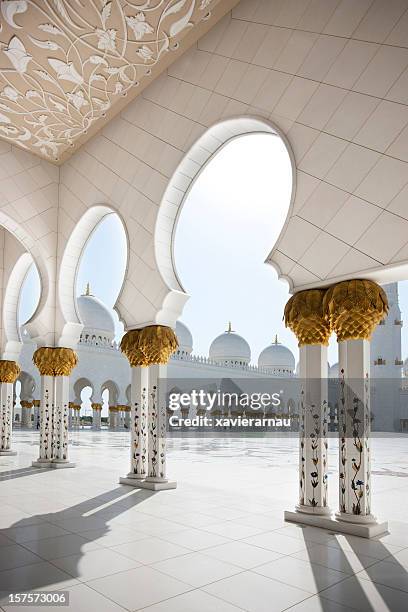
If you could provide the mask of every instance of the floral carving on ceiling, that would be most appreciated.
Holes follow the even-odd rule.
[[[209,20],[217,0],[3,0],[0,5],[0,137],[53,161],[57,161],[71,149],[99,121],[105,118],[114,105],[129,94],[133,97],[142,80],[148,77],[165,56],[178,50],[186,33],[203,20]]]

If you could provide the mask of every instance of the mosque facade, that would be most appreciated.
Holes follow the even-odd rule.
[[[85,423],[97,430],[106,425],[112,430],[130,428],[130,403],[131,371],[128,360],[121,352],[115,338],[115,322],[111,310],[97,297],[93,295],[88,285],[83,295],[77,297],[78,312],[84,325],[78,346],[79,363],[70,382],[69,426],[76,429]],[[170,359],[167,369],[167,377],[173,381],[176,389],[183,389],[183,382],[198,379],[218,382],[239,379],[279,379],[281,396],[280,416],[297,418],[299,399],[296,381],[298,371],[294,354],[278,341],[278,337],[260,353],[257,365],[251,364],[251,350],[248,342],[228,325],[227,329],[211,342],[208,357],[194,354],[193,336],[186,325],[178,320],[176,328],[179,347]],[[371,343],[372,422],[373,431],[408,431],[408,360],[403,362],[401,354],[401,330],[403,325],[398,297],[398,283],[384,286],[388,297],[390,309],[387,317],[375,330]],[[22,372],[16,383],[19,387],[15,409],[15,421],[25,427],[37,427],[39,423],[38,407],[39,401],[40,377],[32,361],[35,345],[22,330],[23,348],[20,360]],[[335,429],[337,421],[337,406],[334,398],[331,403],[329,428]],[[339,378],[338,363],[328,367],[329,386]],[[109,415],[102,419],[103,395],[108,390]],[[90,399],[86,410],[81,395],[85,388],[91,388]],[[332,384],[332,396],[336,392]]]

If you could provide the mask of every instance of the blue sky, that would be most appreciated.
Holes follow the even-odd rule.
[[[287,284],[278,280],[274,268],[263,263],[277,238],[287,213],[291,190],[291,168],[286,150],[280,138],[265,134],[257,134],[236,139],[226,145],[206,167],[198,177],[186,200],[176,229],[174,253],[177,270],[183,286],[190,296],[181,318],[193,332],[195,353],[207,355],[211,341],[226,329],[230,320],[235,331],[245,337],[252,349],[252,362],[256,363],[260,351],[276,336],[298,356],[297,341],[290,330],[285,329],[282,317],[284,305],[289,298]],[[126,237],[121,223],[117,215],[109,215],[98,226],[87,243],[78,269],[77,294],[81,294],[89,280],[93,294],[112,307],[120,290],[126,265]],[[22,291],[19,314],[21,323],[28,319],[38,301],[39,289],[38,275],[33,267],[28,275]],[[399,283],[400,303],[403,314],[408,306],[408,282]],[[337,345],[333,337],[329,350],[329,362],[337,362]],[[403,355],[406,355],[408,328],[403,328]],[[115,313],[117,335],[119,339],[123,329]]]

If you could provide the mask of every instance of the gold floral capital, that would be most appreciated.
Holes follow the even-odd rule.
[[[324,315],[323,304],[325,290],[315,289],[300,292],[293,295],[286,304],[284,312],[285,325],[291,329],[295,334],[298,340],[299,346],[306,345],[328,345],[330,333],[330,324]]]
[[[24,408],[32,408],[33,406],[33,402],[31,401],[25,400],[21,400],[20,403],[21,407]]]
[[[361,339],[370,339],[375,328],[388,312],[388,302],[386,294],[382,288],[373,281],[356,279],[338,283],[327,290],[324,299],[324,309],[326,317],[337,336],[338,341]]]
[[[15,361],[5,360],[0,360],[0,383],[14,383],[20,374],[21,370],[19,365]]]
[[[78,362],[78,358],[76,352],[70,348],[56,347],[41,347],[34,352],[33,361],[42,376],[69,376]]]
[[[153,325],[140,329],[128,331],[123,337],[120,346],[121,350],[127,357],[131,366],[136,367],[140,366],[145,367],[156,364],[166,364],[171,356],[178,348],[178,342],[175,333],[170,327],[158,325]]]
[[[97,403],[95,402],[91,404],[92,409],[97,411],[101,411],[102,409],[102,405],[101,403]]]

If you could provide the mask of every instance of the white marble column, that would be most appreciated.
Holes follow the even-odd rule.
[[[327,439],[328,395],[327,376],[327,346],[319,345],[304,345],[299,348],[300,356],[300,370],[301,388],[299,434],[299,503],[296,511],[312,514],[329,515],[331,511],[328,505],[327,492],[327,480],[328,476],[327,453],[328,446]]]
[[[109,429],[113,431],[117,430],[118,416],[118,414],[116,406],[109,406]]]
[[[130,406],[126,406],[125,408],[124,421],[124,425],[127,430],[130,430],[131,424],[131,410]]]
[[[164,381],[167,373],[167,365],[153,364],[149,368],[148,420],[148,474],[145,482],[153,489],[176,488],[176,483],[168,480],[166,470],[166,427],[167,423],[166,402],[166,394],[160,391],[160,380]]]
[[[39,423],[40,417],[40,400],[33,400],[33,428],[37,430],[37,423]]]
[[[73,463],[69,462],[68,455],[68,421],[69,399],[69,376],[77,361],[76,353],[72,349],[56,347],[41,347],[33,354],[33,361],[40,371],[41,379],[40,424],[40,446],[38,459],[32,463],[34,467],[74,467]]]
[[[100,431],[101,429],[101,417],[102,405],[101,403],[93,402],[92,405],[92,429],[96,431]]]
[[[0,382],[0,456],[7,455],[16,455],[16,452],[12,450],[12,432],[13,410],[13,383],[9,382]]]
[[[54,466],[74,467],[73,463],[69,462],[68,453],[68,417],[69,395],[69,378],[66,376],[55,376],[54,414],[53,435],[54,451],[53,460]]]
[[[33,467],[49,467],[53,457],[54,433],[54,419],[55,393],[54,376],[45,375],[41,377],[40,421],[40,437],[39,456],[37,460],[33,462]]]
[[[22,416],[21,420],[21,424],[23,428],[31,429],[32,427],[32,418],[31,420],[33,404],[32,401],[26,400],[20,400]]]
[[[370,408],[370,341],[365,339],[339,341],[339,366],[340,386],[339,409],[339,511],[337,515],[338,519],[355,523],[377,523],[376,519],[371,513],[371,503],[370,432],[371,427]]]
[[[131,367],[131,418],[130,433],[131,437],[130,442],[130,457],[131,469],[127,476],[128,479],[142,480],[146,478],[147,472],[148,419],[148,399],[149,369],[146,367]]]
[[[159,392],[159,378],[166,378],[166,366],[171,354],[177,349],[178,343],[173,329],[169,327],[160,325],[152,325],[140,329],[130,330],[123,336],[120,347],[122,352],[127,356],[132,369],[131,402],[131,472],[128,477],[119,479],[121,483],[154,490],[176,488],[176,482],[170,482],[166,476],[166,394]]]

